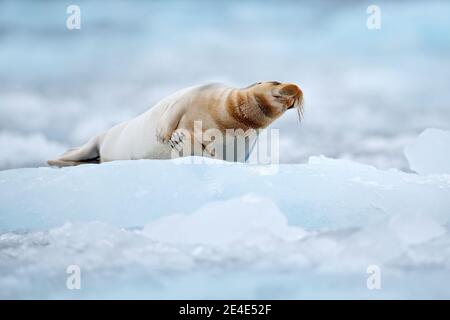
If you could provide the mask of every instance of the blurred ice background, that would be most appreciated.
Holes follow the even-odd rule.
[[[368,1],[245,1],[14,1],[0,1],[0,169],[43,165],[45,160],[69,147],[83,143],[91,136],[121,121],[137,115],[165,96],[180,88],[210,81],[221,81],[238,86],[245,86],[259,80],[293,81],[299,84],[305,93],[306,118],[300,127],[293,111],[273,125],[281,130],[281,162],[302,163],[311,155],[323,154],[330,157],[348,158],[383,168],[408,168],[401,149],[427,126],[450,130],[450,18],[450,3],[443,1],[375,1],[381,7],[382,29],[377,31],[366,29]],[[75,3],[81,7],[81,30],[66,30],[66,7]]]

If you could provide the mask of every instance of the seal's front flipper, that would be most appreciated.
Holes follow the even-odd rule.
[[[156,138],[158,142],[164,143],[168,143],[177,127],[186,109],[184,105],[178,101],[174,102],[166,107],[166,109],[161,117],[158,122],[156,130]]]
[[[74,166],[82,164],[95,163],[100,163],[99,145],[100,137],[102,136],[96,136],[87,143],[81,147],[68,150],[57,159],[46,161],[51,166],[65,167],[68,166]]]

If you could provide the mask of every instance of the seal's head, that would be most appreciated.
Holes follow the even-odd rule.
[[[300,119],[303,112],[303,93],[299,87],[295,84],[287,83],[282,83],[275,81],[269,81],[265,82],[258,82],[244,89],[251,91],[256,103],[264,114],[267,117],[275,119],[282,115],[288,109],[296,108]]]
[[[225,127],[235,128],[237,127],[259,129],[265,128],[283,114],[286,110],[294,108],[298,110],[299,119],[301,119],[303,106],[303,94],[301,90],[297,85],[288,83],[282,83],[275,81],[268,81],[266,82],[257,82],[245,88],[239,89],[233,89],[228,96],[226,105],[228,113],[231,117],[232,121],[226,123]],[[220,117],[216,117],[219,122],[224,122]]]

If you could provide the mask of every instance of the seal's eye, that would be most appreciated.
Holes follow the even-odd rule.
[[[252,84],[245,88],[250,88],[257,85],[262,84],[262,82],[256,82]]]

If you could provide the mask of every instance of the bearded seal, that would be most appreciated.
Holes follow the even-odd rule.
[[[70,166],[88,163],[97,163],[118,160],[155,159],[169,159],[174,157],[174,150],[180,151],[180,145],[200,143],[201,147],[200,152],[191,149],[191,155],[213,156],[206,144],[195,137],[196,123],[201,123],[200,131],[204,132],[211,129],[224,133],[230,129],[238,129],[245,134],[250,130],[257,130],[264,129],[283,114],[286,110],[296,108],[300,119],[303,108],[303,94],[300,88],[294,84],[284,84],[276,81],[256,82],[246,88],[235,88],[219,83],[191,87],[177,92],[163,99],[146,112],[130,120],[118,124],[103,133],[96,136],[80,147],[69,150],[56,159],[47,161],[50,166]],[[244,160],[234,158],[238,161]]]

